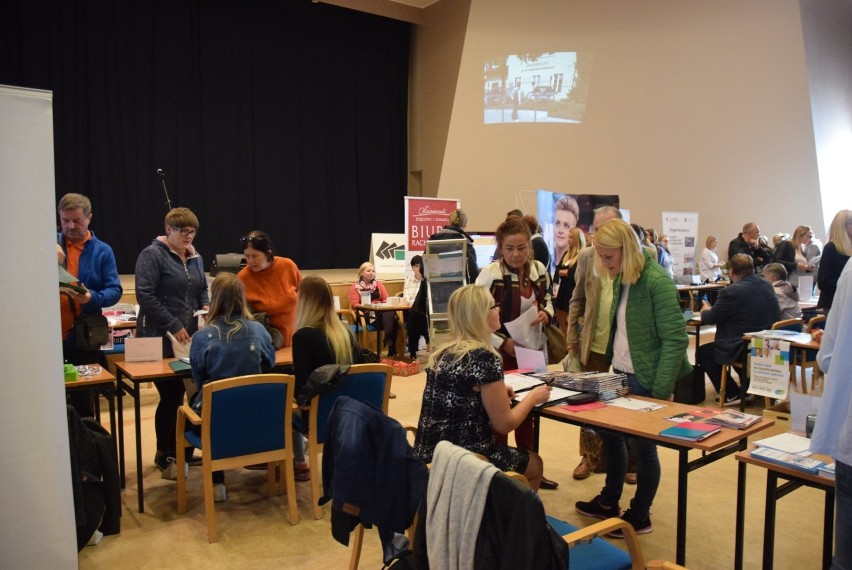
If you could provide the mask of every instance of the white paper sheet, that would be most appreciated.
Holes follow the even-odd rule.
[[[643,411],[645,412],[660,409],[666,407],[665,405],[651,402],[643,400],[633,399],[626,397],[620,397],[604,402],[608,405],[638,411]]]
[[[545,372],[547,368],[544,352],[540,350],[533,350],[519,346],[515,346],[515,352],[518,368],[532,370],[535,372]]]
[[[536,407],[542,407],[554,402],[562,400],[576,394],[579,394],[579,392],[574,391],[557,387],[553,387],[547,402]],[[527,391],[516,395],[515,400],[519,402],[523,400],[531,391]]]
[[[538,317],[538,309],[537,305],[533,305],[516,319],[505,323],[505,327],[516,344],[528,348],[537,348],[542,346],[541,337],[542,333],[540,325],[536,324],[536,320]]]

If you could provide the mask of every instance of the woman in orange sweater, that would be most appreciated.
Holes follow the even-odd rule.
[[[299,269],[291,259],[274,255],[274,249],[270,237],[266,232],[256,230],[240,238],[247,264],[236,276],[244,283],[246,301],[253,312],[266,312],[269,316],[269,326],[281,333],[283,340],[282,347],[291,347],[295,318],[298,286],[301,281]],[[276,348],[280,347],[276,341]]]

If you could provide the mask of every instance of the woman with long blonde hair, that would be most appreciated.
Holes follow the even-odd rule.
[[[557,322],[563,334],[567,334],[567,322],[570,300],[576,284],[575,280],[577,260],[580,252],[585,246],[585,235],[581,229],[576,226],[567,231],[567,248],[558,262],[553,277],[555,295],[553,302]]]
[[[425,461],[430,462],[438,441],[446,440],[473,452],[482,454],[501,470],[513,470],[524,474],[535,491],[539,488],[542,474],[542,459],[534,452],[498,444],[494,433],[507,434],[521,424],[536,405],[543,403],[548,399],[550,388],[543,385],[535,388],[513,409],[510,404],[513,394],[503,381],[501,357],[491,344],[491,334],[500,327],[499,306],[485,287],[478,285],[466,285],[454,292],[449,299],[448,312],[450,340],[435,350],[426,366],[427,378],[415,442],[415,453]]]
[[[609,315],[599,315],[612,321],[612,330],[606,351],[606,366],[612,365],[614,371],[626,375],[630,393],[666,400],[671,397],[676,380],[692,370],[687,358],[688,339],[675,285],[660,265],[640,246],[630,225],[619,219],[612,219],[601,226],[595,234],[596,266],[600,274],[607,273],[613,278],[613,301]],[[608,467],[606,481],[601,493],[589,501],[576,502],[576,511],[588,517],[607,518],[621,514],[619,505],[627,469],[628,443],[635,453],[637,468],[637,489],[628,509],[621,517],[630,523],[638,534],[651,532],[650,508],[659,485],[661,470],[655,442],[645,439],[628,437],[621,433],[599,430]]]
[[[820,292],[818,307],[824,309],[827,314],[832,306],[839,276],[852,254],[852,210],[840,210],[834,217],[829,228],[829,242],[824,246],[818,272],[817,281]]]

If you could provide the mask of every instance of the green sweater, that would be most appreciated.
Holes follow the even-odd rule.
[[[640,384],[651,391],[655,398],[666,399],[671,396],[676,380],[691,371],[692,367],[687,359],[688,338],[684,321],[680,308],[676,286],[660,265],[645,252],[645,264],[639,280],[630,286],[625,317],[629,350],[635,374]],[[622,289],[620,274],[613,285],[613,301],[610,313],[611,333],[606,355],[607,363],[611,363],[616,325],[616,314]]]

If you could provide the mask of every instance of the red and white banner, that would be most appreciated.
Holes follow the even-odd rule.
[[[425,244],[429,237],[440,230],[448,224],[449,215],[460,206],[460,201],[456,199],[428,198],[419,197],[405,197],[405,208],[406,260],[417,254],[422,253],[425,249]]]

